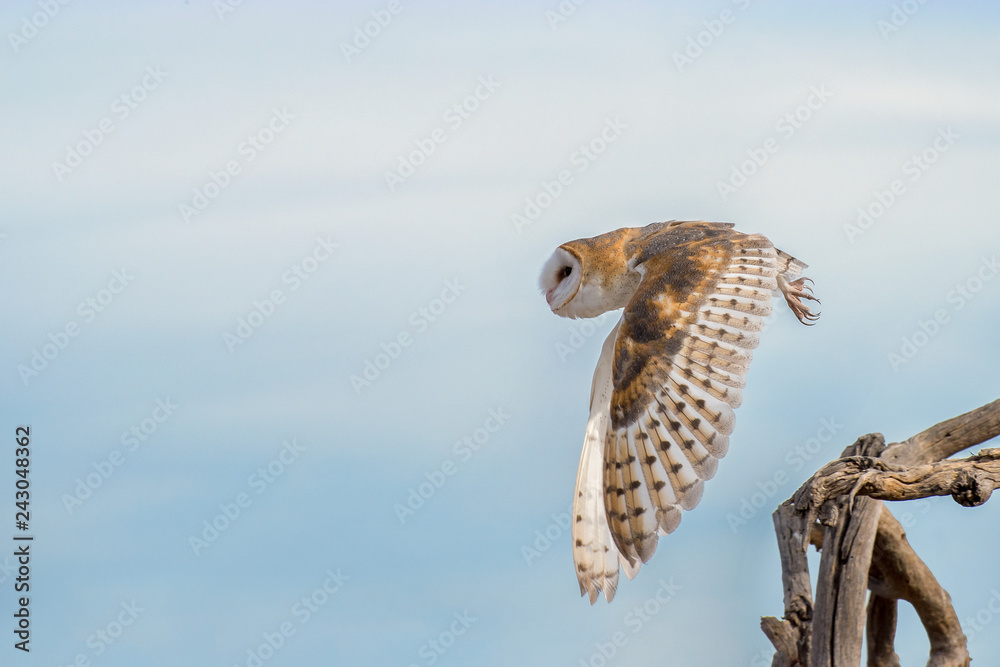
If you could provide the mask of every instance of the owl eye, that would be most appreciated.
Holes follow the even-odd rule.
[[[571,266],[566,266],[561,270],[560,274],[562,278],[564,278],[568,277],[572,274],[572,270],[573,270]]]

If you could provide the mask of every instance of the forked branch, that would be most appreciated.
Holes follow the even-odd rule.
[[[762,618],[762,628],[776,649],[772,667],[855,667],[860,663],[863,631],[867,620],[869,665],[899,665],[894,646],[898,599],[912,603],[932,644],[928,667],[966,667],[969,663],[966,640],[948,595],[909,544],[900,525],[881,503],[948,495],[966,507],[983,504],[1000,484],[1000,449],[987,449],[961,460],[941,460],[1000,434],[1000,399],[980,408],[938,424],[904,441],[885,446],[880,434],[865,435],[844,451],[840,459],[824,466],[773,514],[782,564],[785,610],[784,620]],[[821,534],[822,555],[814,604],[804,549],[811,543],[818,546]],[[865,612],[865,589],[871,591]]]

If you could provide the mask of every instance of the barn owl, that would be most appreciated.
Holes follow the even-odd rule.
[[[623,314],[604,343],[593,378],[589,418],[576,480],[572,526],[573,554],[581,592],[593,605],[601,591],[610,603],[616,591],[621,566],[629,580],[654,553],[659,535],[669,534],[679,526],[682,510],[692,510],[701,498],[704,481],[712,478],[727,448],[748,367],[765,317],[770,314],[772,293],[779,291],[800,322],[811,325],[818,317],[802,300],[817,301],[801,272],[807,265],[778,249],[763,235],[737,233],[729,223],[671,221],[638,228],[626,228],[560,245],[544,265],[539,283],[551,311],[562,317],[587,318],[624,307]]]

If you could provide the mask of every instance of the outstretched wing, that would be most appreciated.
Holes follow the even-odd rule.
[[[764,236],[739,234],[724,226],[705,223],[689,223],[665,228],[638,242],[630,267],[643,275],[636,292],[626,307],[615,341],[609,423],[605,438],[603,479],[605,507],[612,539],[626,561],[635,569],[653,555],[659,536],[675,531],[681,520],[681,511],[693,509],[701,498],[704,482],[715,475],[718,460],[725,455],[734,425],[734,409],[741,404],[744,381],[764,319],[770,313],[772,292],[778,289],[778,276],[792,268]]]

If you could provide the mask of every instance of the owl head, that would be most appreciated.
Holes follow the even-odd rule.
[[[626,229],[596,237],[568,242],[558,247],[544,265],[539,280],[539,285],[552,312],[562,317],[577,318],[595,317],[605,312],[623,307],[634,292],[640,277],[637,273],[628,270],[623,252],[624,232],[632,232]]]
[[[578,312],[581,301],[578,297],[583,283],[583,263],[579,257],[564,247],[559,247],[546,262],[543,267],[539,280],[539,286],[544,295],[549,306],[555,314],[566,317],[581,317]],[[590,288],[584,287],[584,301]]]

